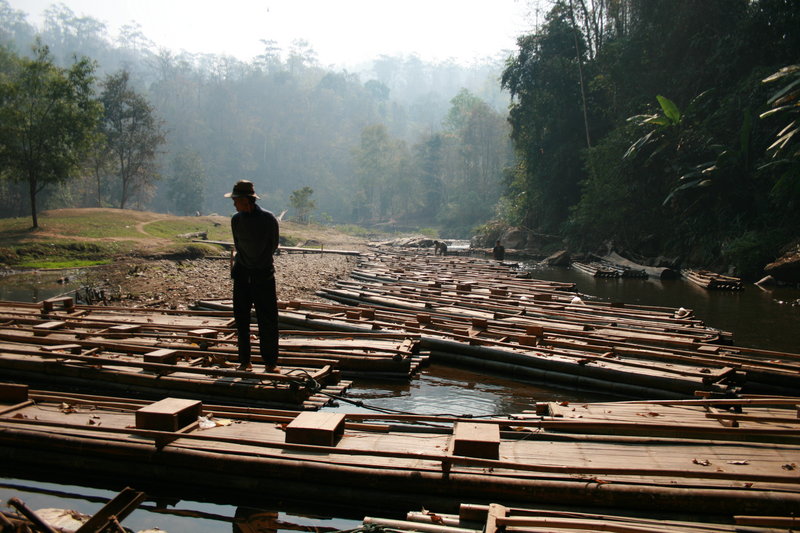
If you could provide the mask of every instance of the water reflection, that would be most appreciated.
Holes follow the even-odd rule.
[[[0,300],[23,302],[38,302],[53,297],[72,293],[81,286],[80,278],[82,270],[58,270],[56,271],[37,271],[12,274],[0,277]]]
[[[704,321],[707,326],[733,333],[734,343],[740,346],[796,353],[800,351],[800,289],[788,287],[763,288],[749,283],[743,291],[707,290],[683,279],[673,280],[595,278],[572,268],[540,266],[534,263],[523,263],[522,268],[529,271],[535,278],[576,283],[578,289],[586,298],[643,305],[693,309],[696,317]]]
[[[160,496],[146,500],[123,521],[123,525],[133,531],[155,528],[171,533],[191,531],[195,533],[240,532],[314,531],[322,533],[330,531],[352,529],[361,525],[362,516],[355,518],[334,518],[307,513],[301,508],[292,508],[288,512],[285,504],[280,511],[188,500]],[[117,492],[83,486],[14,479],[5,479],[0,484],[0,500],[7,501],[13,497],[21,498],[30,509],[55,508],[71,509],[88,515],[96,513],[107,501],[115,496]],[[316,504],[309,502],[308,509],[319,508]]]
[[[599,401],[607,398],[597,394],[588,394],[569,389],[558,389],[537,384],[516,381],[500,376],[437,364],[432,364],[416,379],[409,383],[401,382],[380,382],[356,381],[344,400],[339,402],[339,406],[330,410],[349,413],[368,413],[373,408],[395,412],[414,414],[437,414],[453,416],[477,416],[506,415],[534,409],[537,401]],[[350,402],[360,402],[364,405],[355,405]]]

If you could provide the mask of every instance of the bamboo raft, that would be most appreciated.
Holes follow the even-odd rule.
[[[588,263],[573,261],[570,265],[577,270],[596,278],[617,278],[622,277],[622,269],[615,268],[611,265],[605,263],[597,262]]]
[[[539,379],[585,389],[619,394],[629,397],[691,397],[696,390],[716,391],[733,390],[751,393],[791,394],[800,387],[800,355],[696,342],[663,346],[655,346],[628,338],[610,338],[601,331],[573,330],[523,322],[514,317],[500,319],[430,312],[418,312],[387,307],[355,306],[293,301],[280,303],[280,320],[288,327],[316,330],[351,331],[397,331],[420,336],[421,349],[430,351],[433,357],[490,369],[518,378]]]
[[[224,406],[206,406],[195,400],[169,398],[153,403],[139,400],[34,391],[19,385],[0,386],[0,457],[8,464],[92,475],[122,477],[130,483],[190,484],[194,487],[224,491],[229,499],[245,494],[279,492],[282,497],[324,498],[328,503],[372,503],[384,506],[452,505],[465,501],[514,505],[534,501],[544,504],[614,506],[634,509],[732,514],[784,514],[800,507],[800,434],[796,410],[800,398],[785,399],[795,403],[778,415],[757,414],[759,423],[729,427],[705,416],[705,406],[683,405],[659,423],[673,428],[669,438],[649,424],[628,424],[632,434],[609,433],[603,422],[585,424],[580,432],[559,430],[559,425],[576,423],[550,416],[525,415],[482,420],[421,415],[294,412]],[[707,425],[705,432],[695,430],[700,421]],[[644,412],[654,407],[640,404],[636,409]],[[607,404],[595,410],[615,409]],[[690,422],[683,419],[696,410]]]
[[[370,517],[364,517],[363,524],[367,527],[377,527],[400,532],[441,533],[552,533],[569,532],[576,533],[606,531],[625,533],[785,533],[797,530],[800,520],[793,516],[758,516],[736,515],[728,523],[717,520],[699,521],[593,513],[579,511],[513,507],[495,503],[486,505],[461,503],[457,514],[434,512],[427,510],[407,512],[405,520]]]
[[[688,280],[701,287],[710,290],[731,290],[736,291],[745,289],[740,278],[733,277],[720,274],[705,270],[682,270],[681,275]]]
[[[193,312],[170,312],[136,309],[78,306],[66,301],[46,301],[39,305],[0,302],[0,368],[7,377],[102,387],[112,390],[136,389],[153,395],[175,390],[186,396],[225,398],[229,401],[243,401],[315,409],[329,403],[331,394],[342,394],[352,382],[341,380],[342,374],[377,378],[410,379],[427,361],[427,354],[420,354],[418,337],[402,333],[365,332],[358,334],[348,333],[283,331],[277,372],[265,373],[255,366],[256,373],[232,369],[237,360],[235,334],[229,314]]]

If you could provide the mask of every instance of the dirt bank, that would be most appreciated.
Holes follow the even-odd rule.
[[[232,290],[229,259],[157,259],[123,258],[110,265],[88,272],[84,284],[93,289],[92,293],[102,293],[113,305],[182,308],[190,306],[199,299],[230,298]],[[336,279],[347,278],[356,263],[356,257],[332,254],[284,254],[275,257],[278,298],[282,300],[302,299],[307,300],[317,300],[315,293],[320,287],[332,285]]]

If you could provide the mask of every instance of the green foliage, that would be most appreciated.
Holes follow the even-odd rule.
[[[137,195],[147,195],[153,183],[160,177],[156,168],[155,159],[159,148],[165,141],[165,135],[161,128],[161,122],[155,115],[155,111],[145,97],[135,91],[131,86],[129,73],[123,70],[116,74],[108,75],[104,82],[104,89],[100,99],[103,105],[104,112],[100,130],[105,139],[106,146],[114,165],[113,172],[118,179],[119,208],[124,209],[129,200]]]
[[[314,191],[311,187],[307,186],[292,192],[289,200],[290,204],[296,211],[296,218],[298,222],[305,224],[309,223],[310,214],[315,207],[315,203],[311,198]]]
[[[167,195],[173,208],[178,214],[187,215],[202,212],[203,208],[203,200],[207,178],[202,159],[196,152],[186,150],[173,156],[171,178],[167,184]]]
[[[793,117],[784,114],[783,124],[774,130],[773,116],[797,111],[797,107],[784,107],[792,97],[800,96],[791,67],[765,79],[765,69],[786,57],[790,44],[800,42],[800,28],[785,22],[797,19],[797,13],[784,2],[700,2],[653,0],[626,2],[626,15],[619,20],[611,9],[605,14],[615,21],[606,34],[591,30],[597,55],[584,69],[590,73],[589,116],[594,125],[596,144],[585,153],[580,202],[575,202],[565,229],[573,247],[593,250],[608,245],[645,255],[678,255],[690,264],[718,264],[723,256],[748,275],[756,273],[758,264],[777,252],[781,238],[789,240],[800,223],[798,169],[789,152],[775,153],[795,141]],[[527,203],[532,210],[556,199],[553,189],[534,187],[514,175],[510,182],[509,203],[514,210]],[[531,107],[514,134],[524,140],[546,110]],[[782,85],[768,96],[757,82],[761,80]],[[542,162],[530,157],[525,162],[528,177]],[[545,62],[544,57],[529,57],[526,64]],[[782,111],[762,113],[766,103]],[[525,90],[536,89],[535,82],[526,79]]]
[[[569,209],[579,199],[579,183],[583,176],[582,162],[578,154],[586,145],[578,62],[583,59],[578,50],[586,50],[579,37],[576,49],[576,33],[569,7],[559,1],[548,14],[544,25],[534,33],[518,39],[518,53],[508,61],[501,82],[514,98],[510,111],[509,120],[518,156],[522,163],[517,172],[512,188],[512,197],[523,217],[522,225],[550,232],[558,231],[567,217]]]
[[[94,64],[85,58],[77,61],[67,70],[56,66],[47,46],[37,43],[33,59],[13,58],[9,74],[0,77],[0,164],[4,169],[3,176],[27,183],[33,227],[38,227],[37,196],[47,184],[62,182],[74,177],[94,138],[93,133],[102,108],[93,98]]]
[[[721,251],[723,256],[735,267],[737,275],[749,279],[758,279],[763,276],[763,267],[775,259],[775,250],[786,242],[787,236],[775,231],[755,231],[751,230],[724,243]]]
[[[766,119],[773,123],[778,117],[786,124],[777,132],[775,141],[766,149],[771,155],[771,161],[763,166],[778,174],[770,192],[773,200],[784,209],[798,211],[800,207],[800,64],[794,64],[785,67],[764,79],[761,83],[768,84],[780,82],[784,85],[768,99],[767,104],[772,108],[761,114],[759,118]]]

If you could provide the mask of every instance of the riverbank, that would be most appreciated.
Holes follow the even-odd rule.
[[[219,244],[231,241],[230,218],[222,215],[190,217],[109,208],[54,209],[41,213],[39,229],[29,229],[27,219],[0,219],[0,269],[10,273],[73,266],[81,269],[79,284],[93,302],[104,300],[115,305],[184,308],[203,298],[222,298],[231,296],[230,263],[226,247]],[[333,254],[281,254],[276,257],[276,276],[279,299],[316,299],[315,291],[336,279],[347,277],[355,264],[355,257]],[[328,226],[281,221],[281,246],[355,250],[366,250],[367,240]]]
[[[146,306],[185,309],[201,299],[228,298],[232,295],[232,283],[230,277],[230,263],[228,257],[191,259],[131,258],[86,271],[82,283],[97,298],[105,297],[107,302],[123,306]],[[357,257],[332,254],[284,254],[275,257],[277,291],[279,300],[317,300],[316,291],[331,284],[338,279],[347,278],[356,264]]]

